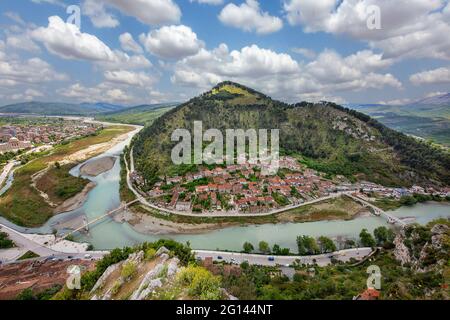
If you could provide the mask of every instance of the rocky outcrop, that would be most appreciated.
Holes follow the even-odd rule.
[[[149,294],[153,293],[156,289],[162,287],[164,283],[173,280],[173,279],[179,271],[179,264],[180,262],[178,258],[173,258],[168,260],[169,256],[165,253],[162,253],[160,257],[160,263],[147,273],[136,291],[131,295],[130,300],[143,300],[147,298]]]
[[[98,279],[96,283],[90,292],[91,294],[100,289],[103,287],[107,279],[112,273],[118,269],[121,264],[122,263],[119,263],[109,266],[99,279]]]
[[[409,250],[404,243],[404,233],[403,231],[397,235],[394,240],[394,246],[395,244],[394,252],[395,258],[403,265],[408,264],[411,262],[411,258]]]
[[[442,224],[437,224],[430,228],[419,226],[411,226],[406,229],[403,229],[396,237],[394,241],[395,246],[394,253],[397,260],[401,262],[402,265],[409,264],[414,271],[419,272],[427,272],[433,270],[439,270],[448,262],[448,247],[450,236],[450,229],[448,225]]]
[[[91,295],[98,290],[102,289],[110,275],[120,268],[122,266],[127,263],[132,262],[136,264],[141,263],[144,259],[145,255],[143,251],[139,251],[130,255],[127,260],[118,263],[113,265],[109,266],[106,270],[98,280],[90,292]],[[110,300],[112,294],[113,288],[110,288],[107,292],[102,295],[98,296],[99,295],[94,295],[91,300]],[[123,278],[119,280],[123,282]]]

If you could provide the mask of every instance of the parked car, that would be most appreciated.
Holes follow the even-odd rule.
[[[222,256],[218,256],[217,259],[219,260],[223,260],[223,257]]]

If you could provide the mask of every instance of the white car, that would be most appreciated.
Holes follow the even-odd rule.
[[[90,259],[93,257],[89,254],[85,254],[84,257],[86,259]]]

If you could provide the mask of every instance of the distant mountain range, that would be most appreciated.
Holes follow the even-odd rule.
[[[81,116],[93,115],[101,113],[118,111],[127,108],[122,106],[105,103],[94,103],[96,104],[88,103],[74,104],[66,103],[44,102],[37,102],[27,102],[7,105],[0,108],[0,114],[33,114],[49,116],[76,116],[83,115]]]
[[[432,140],[438,143],[450,146],[450,93],[444,94],[422,99],[411,103],[400,105],[376,104],[349,104],[347,107],[367,114],[375,118],[382,123],[394,129],[405,133]]]

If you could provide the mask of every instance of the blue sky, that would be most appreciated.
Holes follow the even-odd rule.
[[[128,105],[169,101],[183,101],[208,89],[220,81],[233,80],[252,87],[286,102],[330,100],[342,103],[402,103],[449,91],[450,77],[450,6],[447,0],[270,0],[96,0],[70,1],[64,0],[21,0],[0,2],[0,104],[28,101],[107,102]],[[69,5],[78,5],[81,11],[81,29],[67,21],[69,15],[65,11]]]

